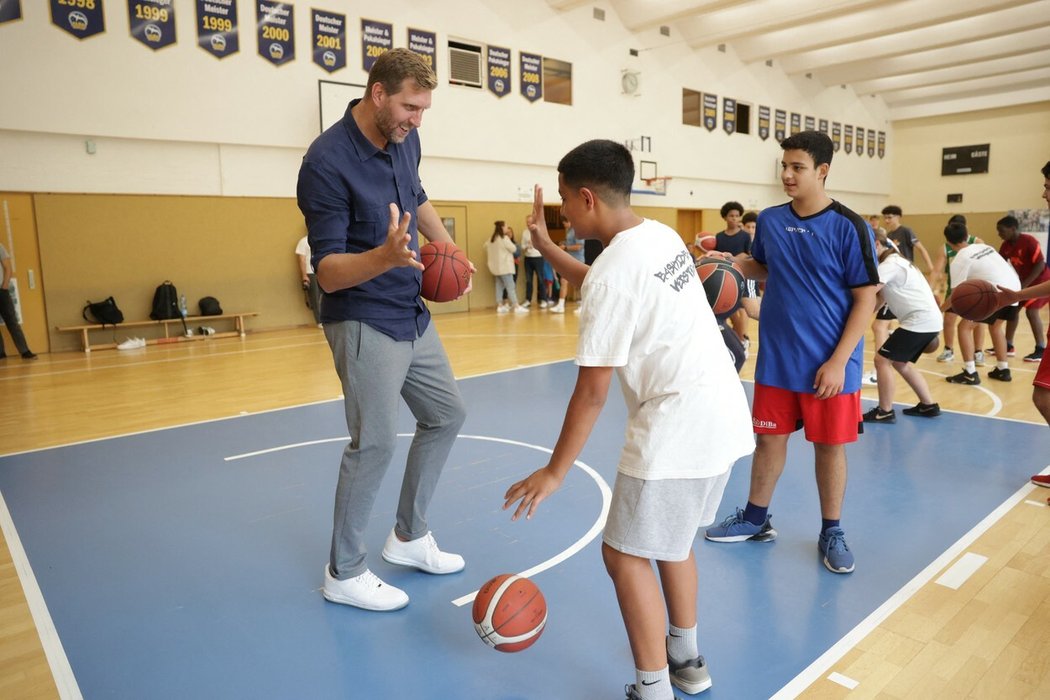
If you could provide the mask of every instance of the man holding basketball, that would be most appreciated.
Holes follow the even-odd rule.
[[[789,434],[804,426],[806,439],[813,443],[822,520],[818,544],[824,566],[834,573],[852,573],[855,563],[840,523],[847,473],[845,444],[856,441],[861,420],[860,385],[864,332],[873,311],[879,281],[872,230],[861,217],[827,195],[824,188],[833,153],[832,139],[819,131],[805,131],[783,140],[782,183],[791,202],[764,210],[759,216],[751,256],[738,262],[747,277],[766,281],[756,369],[752,419],[758,441],[752,464],[749,497],[746,505],[706,532],[707,539],[718,542],[771,541],[778,536],[767,511],[785,463]]]
[[[558,165],[562,210],[581,239],[599,239],[605,248],[590,268],[552,242],[546,228],[541,188],[536,188],[530,226],[535,246],[561,275],[584,291],[577,353],[578,377],[550,463],[506,490],[504,509],[516,507],[513,518],[534,516],[540,504],[558,488],[584,446],[605,403],[614,370],[620,382],[629,417],[602,546],[603,559],[616,591],[635,665],[637,683],[626,688],[630,700],[666,700],[674,697],[671,683],[691,694],[710,688],[712,681],[698,649],[696,616],[698,581],[693,545],[698,528],[713,521],[733,461],[753,450],[746,397],[722,342],[689,253],[678,234],[662,224],[636,216],[629,204],[635,169],[630,152],[621,144],[604,140],[588,141],[569,152]],[[650,560],[656,560],[659,578],[655,574]]]
[[[403,396],[418,424],[410,447],[394,526],[381,553],[386,561],[435,574],[450,574],[464,569],[463,558],[440,550],[427,526],[426,512],[446,460],[465,417],[465,409],[444,350],[420,296],[419,232],[432,241],[452,241],[419,181],[420,142],[417,130],[438,81],[422,57],[406,49],[394,49],[379,57],[371,69],[363,99],[352,100],[343,119],[316,139],[303,158],[297,189],[298,204],[306,219],[313,264],[322,290],[321,319],[343,390],[347,424],[351,439],[343,453],[336,492],[333,535],[329,563],[325,566],[323,594],[327,600],[371,610],[392,610],[407,606],[409,596],[369,572],[365,536],[376,494],[395,450],[398,403]]]

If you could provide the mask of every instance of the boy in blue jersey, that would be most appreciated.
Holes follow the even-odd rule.
[[[845,444],[856,441],[861,423],[860,399],[863,335],[874,308],[879,279],[872,231],[865,220],[828,196],[824,188],[834,150],[830,138],[821,132],[805,131],[783,140],[782,183],[792,202],[764,210],[759,216],[751,257],[739,262],[747,277],[766,281],[756,372],[752,419],[758,442],[752,464],[748,504],[705,533],[707,538],[715,542],[772,541],[777,536],[767,511],[785,462],[789,434],[804,426],[806,439],[814,444],[817,485],[823,517],[818,543],[824,565],[833,573],[852,573],[855,559],[847,546],[840,519],[847,474]]]

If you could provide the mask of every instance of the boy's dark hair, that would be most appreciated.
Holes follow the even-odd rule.
[[[968,230],[965,224],[956,222],[948,225],[944,230],[944,236],[947,241],[952,244],[958,244],[966,241],[968,237]]]
[[[728,201],[720,208],[720,214],[723,219],[725,219],[731,211],[736,211],[743,215],[744,209],[740,203],[733,201]]]
[[[1001,227],[1006,228],[1014,229],[1014,230],[1018,229],[1020,225],[1018,219],[1011,215],[1007,215],[997,221],[996,224],[997,228]]]
[[[1048,161],[1041,170],[1041,172],[1045,178],[1050,179],[1050,161]]]
[[[885,216],[889,215],[892,216],[896,216],[900,217],[903,213],[901,208],[896,205],[888,205],[882,209],[881,213]]]
[[[948,224],[956,223],[960,223],[964,225],[967,223],[965,215],[960,214],[956,214],[949,217]]]
[[[787,138],[779,144],[783,150],[803,150],[813,158],[814,166],[818,167],[822,164],[831,164],[834,148],[831,138],[822,132],[812,131],[802,131]]]
[[[758,217],[758,213],[753,211],[747,211],[742,215],[741,222],[742,224],[746,224],[756,222]]]
[[[591,190],[606,203],[615,204],[629,203],[631,191],[634,180],[634,164],[630,151],[621,144],[610,140],[596,139],[584,143],[573,149],[562,158],[556,170],[563,176],[565,184],[573,188],[586,187]]]

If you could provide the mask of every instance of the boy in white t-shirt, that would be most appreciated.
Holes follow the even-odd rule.
[[[754,443],[747,400],[724,345],[688,251],[677,233],[662,224],[637,216],[629,206],[634,169],[630,151],[614,141],[594,140],[572,149],[558,165],[562,211],[580,238],[601,240],[605,248],[590,268],[553,244],[544,223],[542,191],[537,185],[529,224],[534,245],[566,280],[584,289],[577,354],[578,377],[550,463],[506,490],[504,509],[517,505],[513,518],[533,516],[541,502],[557,489],[584,446],[604,404],[615,369],[628,410],[628,422],[602,548],[606,568],[614,584],[636,666],[636,684],[627,686],[627,697],[634,700],[674,698],[672,684],[692,694],[708,688],[712,683],[696,641],[697,571],[692,547],[698,528],[713,522],[733,461],[754,451]],[[650,561],[656,559],[659,581]],[[665,619],[671,627],[665,638]]]
[[[967,225],[956,222],[948,225],[944,231],[946,242],[956,253],[950,264],[951,283],[956,287],[967,279],[980,279],[1009,290],[1021,290],[1019,277],[1010,263],[1001,256],[995,248],[985,244],[969,244]],[[1005,322],[1018,319],[1019,307],[1014,304],[1002,308],[979,322],[990,325],[990,333],[997,361],[995,369],[989,372],[989,378],[1001,381],[1012,381],[1012,376],[1008,364],[1007,343],[1005,333]],[[959,344],[963,355],[964,367],[961,373],[946,378],[947,382],[977,386],[982,381],[976,371],[972,331],[977,322],[965,320],[959,326]],[[944,303],[950,308],[950,298]]]

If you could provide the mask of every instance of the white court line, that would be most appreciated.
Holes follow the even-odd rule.
[[[934,583],[956,590],[961,586],[987,561],[987,557],[971,552],[967,552],[941,575]]]
[[[936,559],[894,594],[774,695],[770,700],[786,700],[797,697],[822,676],[838,661],[915,594],[939,572],[1003,517],[1012,508],[1038,487],[1028,484],[1017,491],[952,545]]]
[[[60,697],[64,700],[82,700],[82,695],[34,574],[2,494],[0,494],[0,527],[5,537],[14,567],[17,573],[32,617]]]
[[[611,504],[611,489],[606,481],[590,466],[578,460],[573,463],[594,480],[602,496],[602,505],[599,515],[588,531],[569,547],[544,561],[517,574],[524,578],[529,578],[555,566],[574,555],[594,540],[604,526]],[[233,455],[223,458],[227,462],[312,445],[332,442],[349,441],[349,436],[329,438],[279,446],[237,455]],[[528,448],[548,454],[552,454],[554,450],[533,444],[507,439],[484,436],[459,434],[456,439],[467,439],[494,442]],[[479,590],[475,590],[451,601],[454,605],[461,607],[473,601]],[[397,433],[398,437],[413,437],[414,433]]]
[[[962,386],[968,386],[984,393],[991,399],[993,406],[991,410],[983,414],[970,414],[973,415],[983,415],[989,417],[997,416],[1003,407],[1002,401],[997,394],[983,386],[979,385],[974,386],[970,385],[959,385]],[[949,375],[924,369],[919,369],[919,371],[928,374],[945,378]]]
[[[852,690],[859,686],[859,682],[853,679],[836,672],[832,672],[828,677],[828,680],[845,687],[850,690]]]

